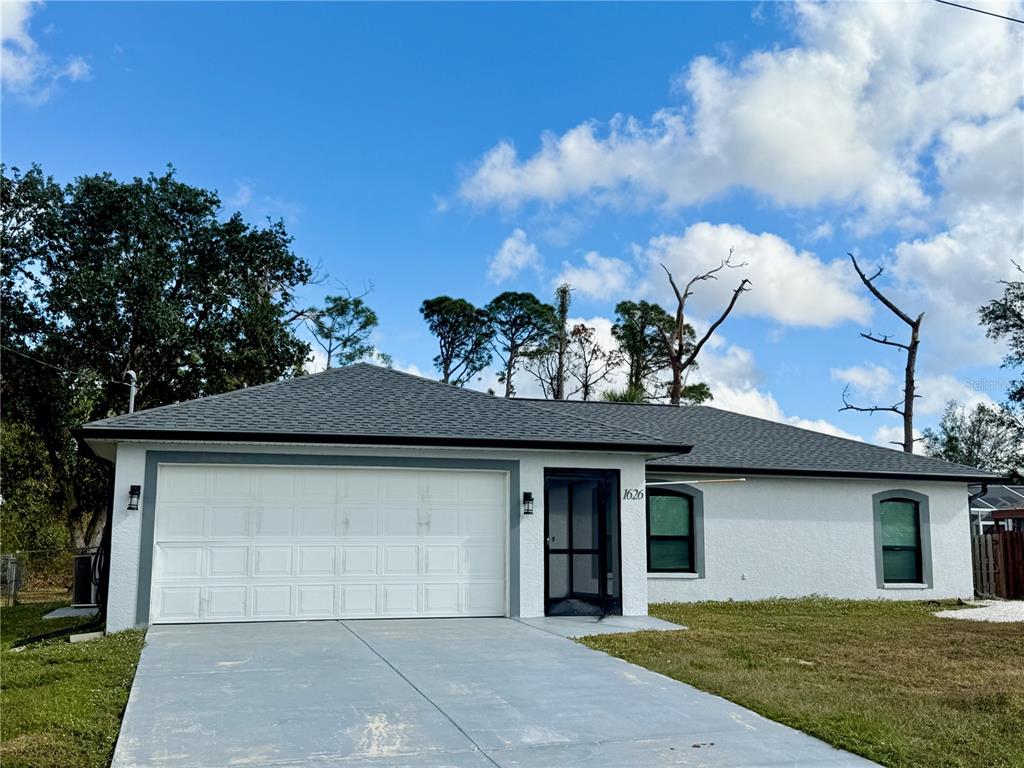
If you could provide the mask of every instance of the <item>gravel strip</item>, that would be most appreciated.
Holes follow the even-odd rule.
[[[949,618],[976,621],[995,622],[1024,622],[1024,601],[1009,601],[983,600],[967,603],[972,607],[962,609],[938,611],[934,615],[941,618]]]

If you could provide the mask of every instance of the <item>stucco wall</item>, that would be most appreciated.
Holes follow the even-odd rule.
[[[705,578],[689,578],[666,574],[649,575],[650,602],[747,599],[816,594],[845,598],[926,599],[973,595],[966,485],[961,483],[797,478],[746,478],[744,482],[699,484],[704,496],[704,526]],[[929,496],[933,584],[931,588],[877,587],[872,497],[873,493],[906,488]],[[650,480],[669,480],[670,476],[650,476]]]
[[[142,485],[143,501],[152,490],[145,487],[146,452],[150,450],[169,451],[212,451],[240,453],[313,454],[317,455],[488,459],[519,462],[519,491],[531,491],[536,499],[534,515],[519,515],[519,615],[526,617],[542,616],[544,612],[544,468],[549,467],[619,469],[621,488],[644,488],[645,466],[643,456],[615,454],[454,450],[410,448],[354,448],[317,446],[224,444],[202,445],[183,443],[124,443],[117,446],[111,565],[107,625],[109,632],[135,626],[142,533],[142,510],[126,511],[129,485]],[[621,531],[623,614],[644,615],[647,609],[646,540],[646,513],[643,501],[621,501]]]

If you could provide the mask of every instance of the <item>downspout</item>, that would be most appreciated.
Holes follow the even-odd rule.
[[[989,489],[989,482],[982,482],[980,485],[980,489],[977,493],[969,494],[968,498],[969,508],[969,516],[973,518],[973,513],[971,510],[971,504],[977,499],[987,494]],[[982,530],[980,516],[980,514],[977,519],[977,534],[982,536]],[[973,523],[973,519],[969,522]]]

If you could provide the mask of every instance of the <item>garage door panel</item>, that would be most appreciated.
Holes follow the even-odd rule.
[[[459,547],[454,545],[425,545],[423,549],[423,573],[428,576],[443,575],[457,575],[459,571]]]
[[[335,575],[336,566],[336,547],[309,546],[299,546],[298,576],[312,576]]]
[[[459,611],[459,583],[440,583],[423,585],[423,612],[432,615],[450,615]]]
[[[259,577],[291,575],[292,548],[279,546],[259,546],[254,548],[255,555],[253,575]]]
[[[247,587],[242,586],[210,586],[207,590],[205,618],[223,621],[242,618],[246,616]]]
[[[381,575],[387,576],[402,575],[414,575],[419,573],[418,562],[419,558],[417,545],[382,545],[382,562]]]
[[[474,506],[467,509],[460,510],[460,529],[458,533],[462,536],[471,537],[494,538],[493,520],[497,517],[504,515],[504,508],[500,506]]]
[[[411,616],[419,613],[419,585],[415,583],[382,584],[383,596],[383,614],[394,616]]]
[[[402,501],[414,503],[421,499],[420,483],[420,475],[416,471],[399,471],[388,472],[386,481],[381,484],[381,501]]]
[[[245,501],[253,498],[253,472],[252,468],[234,467],[228,468],[213,468],[206,471],[206,494],[210,499],[221,500],[234,500]]]
[[[382,510],[381,516],[383,523],[381,534],[385,536],[407,536],[414,537],[418,535],[421,522],[421,513],[417,508],[411,507],[387,507]]]
[[[155,622],[246,621],[328,618],[501,615],[505,614],[505,475],[492,472],[364,468],[274,467],[195,467],[161,466],[157,491],[151,616]]]
[[[503,563],[499,546],[483,543],[466,545],[461,549],[462,559],[462,573],[468,576],[486,577],[492,580],[501,578],[502,574]]]
[[[313,584],[309,585],[297,585],[297,616],[304,618],[321,617],[330,617],[336,614],[335,597],[336,587],[332,584]]]
[[[342,576],[373,576],[377,574],[378,547],[374,546],[342,546]]]
[[[245,578],[248,574],[247,564],[249,548],[245,546],[210,546],[208,550],[208,575],[217,578]]]
[[[361,618],[378,614],[378,597],[379,587],[375,584],[341,584],[340,589],[340,616],[345,617]]]
[[[251,507],[247,506],[243,507],[220,505],[209,507],[207,514],[209,521],[208,533],[213,537],[230,538],[247,537],[249,532],[249,521],[251,513]]]
[[[158,590],[157,599],[161,617],[171,620],[197,620],[201,618],[200,613],[202,590],[201,586],[185,587],[162,587]]]
[[[348,470],[345,474],[336,476],[336,496],[339,501],[358,503],[362,502],[377,503],[380,499],[380,491],[381,477],[378,471],[372,470]]]
[[[293,501],[296,495],[295,486],[296,477],[294,470],[279,468],[265,468],[254,473],[254,481],[253,488],[255,497],[259,499]]]
[[[460,532],[460,509],[453,507],[436,507],[429,509],[427,515],[426,528],[423,534],[427,537],[433,538],[440,537],[451,537],[458,536]]]
[[[275,506],[261,505],[256,507],[253,514],[253,527],[252,532],[254,536],[263,538],[289,536],[293,535],[293,516],[294,510],[293,506],[273,505]]]
[[[252,587],[253,599],[252,615],[256,618],[286,618],[290,617],[292,587],[288,585],[257,585]]]
[[[316,504],[335,504],[337,500],[337,478],[333,473],[320,470],[308,469],[296,472],[295,485],[295,498],[303,502],[310,502]]]
[[[341,516],[341,526],[338,533],[345,537],[355,537],[364,536],[375,537],[379,535],[379,507],[373,507],[353,506],[343,505]]]
[[[303,505],[297,508],[298,528],[298,535],[310,537],[334,537],[336,533],[336,507],[312,507]]]
[[[205,525],[206,515],[206,509],[205,504],[199,503],[186,504],[180,503],[168,503],[161,506],[161,513],[157,518],[156,534],[159,539],[192,539],[205,537],[207,533]]]

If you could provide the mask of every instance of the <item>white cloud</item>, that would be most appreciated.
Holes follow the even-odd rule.
[[[541,258],[538,250],[534,244],[529,241],[524,230],[520,228],[516,228],[509,237],[505,239],[489,263],[488,278],[492,283],[501,283],[516,277],[527,268],[539,273],[541,270]]]
[[[238,181],[236,184],[236,191],[225,200],[230,206],[240,208],[246,207],[251,204],[254,194],[253,188],[248,182]]]
[[[538,151],[522,158],[510,141],[502,141],[485,154],[461,186],[460,195],[474,204],[513,207],[532,200],[554,203],[580,198],[603,204],[656,201],[673,208],[701,202],[736,187],[751,189],[779,205],[800,207],[839,202],[866,221],[913,225],[929,215],[924,179],[930,155],[956,139],[943,133],[952,122],[982,123],[1015,108],[1024,91],[1022,31],[1013,25],[927,3],[799,3],[790,14],[799,43],[790,48],[755,51],[732,66],[704,56],[693,60],[677,84],[687,103],[660,110],[647,121],[617,114],[605,126],[589,119],[562,134],[544,133]],[[1001,3],[992,8],[1017,8],[1017,3]]]
[[[40,104],[48,100],[59,83],[64,80],[73,82],[87,79],[91,73],[89,64],[80,56],[71,56],[62,63],[56,62],[41,49],[29,30],[32,14],[43,4],[37,0],[4,0],[0,5],[0,81],[3,91],[33,104]]]
[[[874,364],[869,364],[861,366],[853,366],[846,368],[833,368],[830,372],[831,379],[849,385],[859,393],[874,398],[884,398],[892,392],[896,384],[895,374],[889,369],[883,366]]]
[[[916,413],[923,416],[936,415],[941,414],[949,400],[955,400],[970,409],[980,404],[989,405],[994,405],[993,400],[984,392],[979,390],[967,383],[947,374],[943,374],[935,377],[921,377],[916,383],[916,389],[920,396],[915,409]]]
[[[902,424],[894,424],[878,427],[872,437],[871,443],[881,446],[896,450],[902,450],[903,440],[903,428]],[[921,455],[925,453],[923,444],[919,439],[914,445],[914,453]],[[921,434],[920,430],[914,429],[913,433],[915,438],[920,438]]]
[[[628,263],[620,259],[602,256],[597,251],[591,251],[583,255],[583,264],[574,265],[563,261],[561,273],[554,279],[553,284],[568,283],[574,290],[583,295],[597,299],[626,298],[624,294],[634,274],[633,269]]]
[[[848,320],[865,322],[870,314],[869,304],[857,291],[856,279],[845,260],[825,262],[806,251],[798,252],[783,239],[770,233],[754,234],[739,226],[701,222],[688,228],[682,236],[665,235],[653,238],[639,253],[639,260],[647,266],[647,291],[673,306],[675,300],[660,264],[664,264],[681,284],[691,277],[716,266],[734,248],[734,264],[747,263],[743,268],[722,270],[716,280],[699,282],[690,301],[699,312],[719,314],[743,276],[751,278],[751,291],[741,296],[735,308],[734,313],[771,318],[788,326],[829,327]]]
[[[257,185],[247,180],[235,180],[235,192],[223,198],[223,203],[230,208],[245,211],[252,219],[263,220],[268,218],[272,220],[283,219],[287,225],[291,226],[298,222],[303,212],[302,204],[279,197],[258,192]]]
[[[836,436],[861,441],[861,437],[846,431],[823,419],[807,419],[795,416],[787,416],[771,393],[752,387],[736,387],[721,383],[712,384],[714,399],[709,405],[730,411],[803,428]]]

